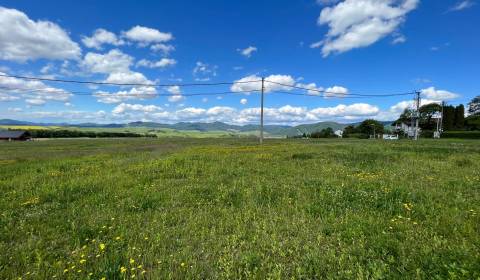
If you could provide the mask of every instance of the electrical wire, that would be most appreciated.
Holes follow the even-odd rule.
[[[0,85],[0,89],[9,90],[18,92],[19,91],[24,91],[20,94],[27,94],[33,92],[39,92],[56,94],[61,94],[83,96],[115,96],[136,97],[140,97],[145,96],[149,97],[156,96],[168,96],[166,97],[175,96],[198,96],[219,95],[223,95],[241,93],[253,93],[260,92],[260,90],[237,91],[235,92],[231,91],[217,92],[195,93],[184,93],[180,94],[166,93],[143,93],[135,94],[127,93],[123,94],[102,92],[93,93],[89,92],[79,91],[69,91],[61,90],[55,91],[44,89],[35,89],[15,88],[1,87]]]
[[[198,86],[212,86],[223,85],[244,84],[248,83],[261,82],[261,80],[253,81],[242,81],[228,82],[206,83],[186,83],[172,84],[168,84],[148,83],[150,84],[142,83],[122,83],[104,82],[88,81],[72,80],[60,79],[46,78],[14,75],[0,74],[0,77],[14,78],[28,80],[38,81],[59,82],[64,83],[87,84],[100,85],[123,86],[133,86],[156,87],[166,87],[177,86],[181,87]]]
[[[303,87],[281,83],[276,82],[267,80],[264,81],[267,82],[279,85],[286,87],[304,90],[312,92],[316,92],[325,94],[340,95],[340,93],[336,92],[328,91],[324,90],[314,89]],[[376,94],[378,95],[370,94],[361,94],[349,93],[345,95],[354,96],[375,97],[385,96],[386,97],[394,96],[411,95],[416,94],[413,92],[409,92],[409,93],[389,94]],[[312,95],[310,96],[314,96],[316,95]]]

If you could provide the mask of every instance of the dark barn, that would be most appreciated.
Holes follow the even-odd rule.
[[[30,134],[26,131],[16,131],[8,130],[6,131],[0,131],[0,140],[13,141],[26,141],[31,139]]]

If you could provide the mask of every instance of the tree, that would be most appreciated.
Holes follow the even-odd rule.
[[[352,125],[348,125],[350,126],[345,127],[343,131],[343,137],[348,139],[349,135],[356,133],[356,128]]]
[[[469,129],[470,130],[480,130],[480,114],[478,115],[474,115],[468,116],[465,120],[465,128]]]
[[[409,108],[405,108],[403,112],[400,116],[399,119],[394,123],[400,123],[409,124],[411,123],[411,119],[414,111],[413,110]]]
[[[451,130],[454,128],[455,122],[455,109],[454,107],[450,105],[451,106],[445,106],[443,112],[443,129],[446,131]]]
[[[435,103],[432,103],[421,106],[419,110],[420,114],[419,119],[419,126],[424,130],[432,130],[436,127],[436,123],[433,117],[437,115],[441,112],[442,108],[441,105]]]
[[[365,120],[359,125],[357,129],[360,133],[368,135],[379,134],[383,134],[384,130],[384,125],[380,122],[372,119],[369,119]]]
[[[480,115],[480,95],[475,97],[468,103],[468,113],[471,115]]]
[[[330,138],[335,137],[335,135],[333,129],[330,127],[323,129],[320,131],[315,132],[311,134],[311,138]]]
[[[463,129],[464,128],[465,116],[464,118],[465,110],[463,104],[459,104],[455,109],[454,118],[454,124],[455,128],[459,129]]]

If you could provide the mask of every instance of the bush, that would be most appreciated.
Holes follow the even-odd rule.
[[[480,131],[445,131],[447,132],[443,132],[441,136],[443,138],[449,138],[468,139],[480,139]]]

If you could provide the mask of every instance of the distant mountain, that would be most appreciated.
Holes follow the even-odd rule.
[[[143,122],[141,121],[124,124],[108,124],[86,123],[77,124],[59,123],[38,123],[21,121],[9,119],[0,119],[0,125],[15,125],[19,126],[23,125],[30,126],[63,126],[67,127],[96,128],[127,128],[144,127],[152,129],[164,129],[166,128],[181,131],[196,131],[201,132],[222,131],[234,133],[240,133],[255,132],[260,130],[260,126],[251,124],[242,126],[238,125],[232,125],[221,122],[203,123],[205,122],[181,122],[173,124],[165,124],[153,122]],[[264,129],[267,134],[278,136],[292,136],[299,135],[304,133],[309,134],[330,127],[334,130],[341,130],[350,125],[357,125],[360,123],[345,124],[334,122],[317,122],[319,123],[296,125],[298,126],[278,125],[265,125]],[[388,126],[393,122],[389,121],[387,122],[381,122]]]

